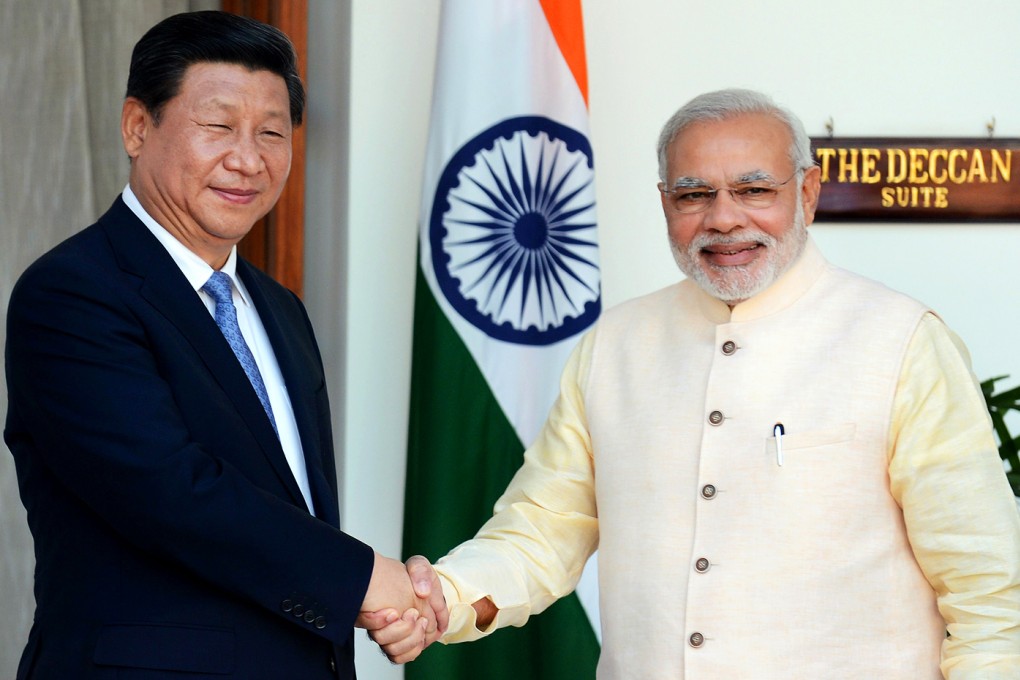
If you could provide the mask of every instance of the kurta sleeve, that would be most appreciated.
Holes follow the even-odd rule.
[[[943,644],[941,668],[947,680],[1003,680],[1020,678],[1020,515],[1004,475],[981,390],[970,368],[969,356],[961,341],[934,314],[925,315],[910,343],[898,383],[891,428],[889,473],[892,493],[902,508],[907,531],[917,561],[935,592],[938,608],[947,625],[948,636]]]
[[[575,588],[587,560],[597,547],[598,533],[591,443],[586,422],[583,393],[592,350],[593,333],[586,335],[570,357],[561,378],[560,393],[538,438],[525,452],[523,464],[495,505],[494,516],[482,526],[474,538],[458,546],[436,564],[451,613],[450,627],[442,642],[450,643],[474,640],[504,626],[520,626]],[[477,630],[472,603],[488,596],[500,611],[486,631]]]

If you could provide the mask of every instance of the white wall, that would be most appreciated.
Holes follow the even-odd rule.
[[[886,2],[879,0],[683,2],[674,0],[585,0],[593,148],[595,152],[604,300],[607,306],[675,281],[679,276],[668,252],[656,189],[655,142],[660,125],[679,105],[700,92],[734,85],[764,90],[799,113],[812,136],[825,135],[824,122],[832,116],[838,136],[918,136],[983,137],[986,122],[995,116],[998,137],[1020,137],[1020,56],[1015,37],[1020,21],[1020,4],[1010,0],[941,0]],[[342,256],[346,269],[346,296],[344,382],[331,390],[344,393],[345,404],[337,413],[345,456],[343,512],[347,529],[389,555],[399,554],[410,359],[417,209],[428,120],[439,0],[351,0],[349,204],[338,222],[350,225]],[[932,305],[969,344],[979,378],[1011,373],[1010,385],[1020,383],[1020,353],[1016,352],[1020,225],[817,224],[811,229],[829,259],[897,287]],[[367,680],[399,678],[401,674],[366,644],[359,655],[359,675]],[[327,1],[312,2],[313,22]]]
[[[417,236],[416,223],[428,122],[439,4],[437,0],[354,0],[352,4],[350,146],[347,269],[347,339],[345,408],[342,414],[345,429],[342,510],[345,529],[388,556],[400,557],[403,510],[404,468],[409,398],[411,341]],[[358,674],[364,680],[387,680],[402,677],[402,670],[391,665],[363,634],[358,636]]]
[[[1008,81],[1020,66],[1014,35],[1020,23],[1020,4],[1005,0],[962,3],[943,0],[890,3],[877,0],[695,3],[661,0],[640,0],[626,3],[592,0],[585,4],[591,95],[592,143],[595,149],[605,302],[611,304],[673,281],[677,273],[667,250],[655,185],[654,143],[659,126],[680,104],[700,92],[730,86],[752,87],[770,93],[801,116],[811,136],[825,136],[825,121],[831,117],[838,136],[917,136],[984,137],[986,122],[995,116],[998,137],[1020,137],[1020,91]],[[933,306],[970,346],[979,378],[1008,372],[1020,383],[1020,355],[1011,350],[1018,325],[1011,313],[1020,299],[1010,260],[1020,252],[1019,225],[877,225],[817,224],[811,231],[830,260],[909,293]]]

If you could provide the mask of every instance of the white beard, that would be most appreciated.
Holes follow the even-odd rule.
[[[745,301],[767,288],[783,274],[800,256],[808,239],[802,203],[798,200],[792,226],[780,239],[764,232],[742,229],[734,234],[701,234],[693,240],[686,250],[681,248],[671,239],[670,245],[675,261],[683,273],[694,281],[707,293],[730,305]],[[746,244],[750,242],[762,244],[766,249],[765,261],[754,261],[750,266],[716,266],[701,260],[701,252],[705,247],[735,244]]]

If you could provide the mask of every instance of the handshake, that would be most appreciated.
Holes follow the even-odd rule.
[[[402,664],[414,660],[426,648],[442,636],[449,624],[449,613],[438,576],[426,558],[419,556],[412,557],[404,564],[376,553],[374,566],[368,589],[355,625],[365,629],[392,662]]]

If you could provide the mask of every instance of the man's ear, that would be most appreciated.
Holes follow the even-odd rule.
[[[813,223],[820,193],[820,168],[817,166],[812,166],[804,171],[804,179],[800,199],[803,203],[805,225],[809,225]]]
[[[144,143],[148,131],[154,124],[151,116],[141,101],[133,97],[126,97],[122,108],[121,129],[122,139],[126,153],[132,160],[138,156]]]

